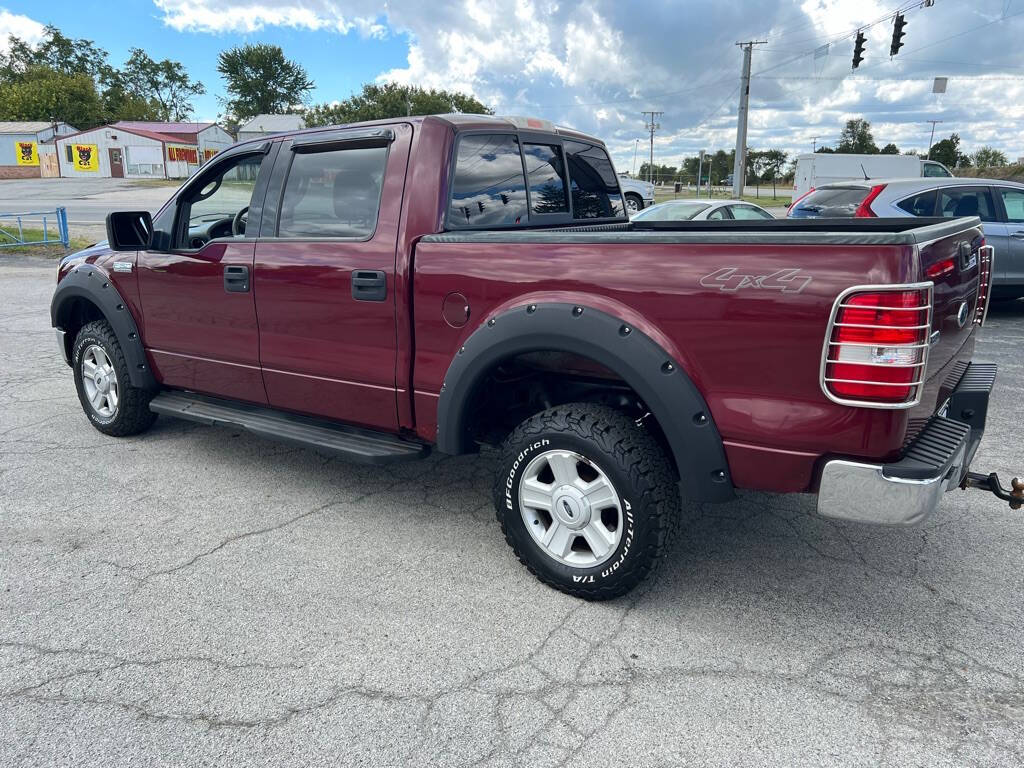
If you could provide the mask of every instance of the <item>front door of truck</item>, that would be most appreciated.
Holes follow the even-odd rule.
[[[252,271],[260,206],[269,178],[273,154],[261,150],[230,156],[209,165],[179,194],[174,211],[165,212],[168,219],[165,250],[140,251],[137,264],[139,289],[143,311],[143,336],[158,377],[167,386],[265,404],[266,397],[259,365],[259,352]]]
[[[260,329],[260,355],[268,400],[272,407],[389,430],[398,429],[396,369],[396,302],[409,300],[395,293],[396,248],[412,127],[404,124],[378,128],[341,130],[303,135],[282,144],[267,196],[255,258],[256,311]]]

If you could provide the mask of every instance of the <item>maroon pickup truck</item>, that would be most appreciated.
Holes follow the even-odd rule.
[[[405,119],[306,131],[236,145],[205,165],[154,217],[140,211],[110,214],[107,241],[63,260],[50,314],[86,415],[99,431],[116,436],[142,433],[160,414],[239,428],[372,463],[418,459],[435,449],[453,455],[498,445],[494,499],[503,532],[520,560],[543,582],[575,595],[598,599],[623,594],[653,570],[671,540],[682,502],[723,502],[740,489],[818,493],[818,512],[830,518],[903,525],[926,518],[949,488],[977,486],[1019,505],[1024,486],[1003,489],[996,478],[967,471],[983,432],[995,365],[971,363],[976,328],[985,321],[991,262],[978,219],[810,220],[629,223],[613,166],[601,141],[539,121],[456,115]]]

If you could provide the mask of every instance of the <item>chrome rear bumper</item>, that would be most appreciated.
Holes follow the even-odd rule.
[[[966,474],[983,434],[989,393],[995,378],[996,366],[989,364],[971,364],[955,388],[943,413],[935,416],[908,447],[900,461],[887,464],[874,464],[845,459],[830,460],[824,466],[820,482],[817,507],[818,513],[825,517],[862,523],[892,525],[912,525],[923,521],[936,509],[944,492],[958,487]]]

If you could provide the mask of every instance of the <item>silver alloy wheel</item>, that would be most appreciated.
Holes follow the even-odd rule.
[[[629,213],[636,213],[642,210],[642,204],[638,201],[636,197],[632,195],[626,195],[626,206]]]
[[[599,468],[580,454],[565,450],[549,450],[533,458],[524,470],[518,493],[520,512],[528,530],[543,552],[558,562],[577,568],[588,568],[600,565],[614,554],[622,537],[623,517],[619,497],[607,475]]]
[[[82,354],[82,381],[90,406],[97,415],[105,419],[110,418],[116,413],[119,397],[117,376],[110,359],[101,346],[92,343]]]

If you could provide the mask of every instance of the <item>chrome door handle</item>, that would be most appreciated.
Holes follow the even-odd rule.
[[[1024,231],[1019,231],[1011,233],[1010,237],[1014,238],[1015,239],[1024,239]]]

